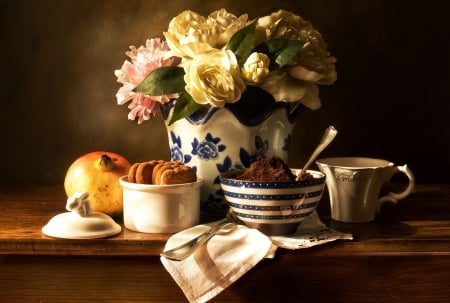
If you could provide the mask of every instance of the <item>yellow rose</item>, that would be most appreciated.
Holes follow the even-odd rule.
[[[270,71],[269,70],[270,58],[269,60],[268,56],[262,53],[253,52],[247,59],[242,68],[242,74],[245,80],[250,83],[257,84],[266,78]]]
[[[184,66],[185,73],[184,80],[186,84],[185,89],[198,104],[209,104],[215,107],[222,107],[227,103],[233,103],[239,100],[246,87],[241,74],[235,55],[230,50],[215,50],[210,52],[198,55],[191,60],[186,62]]]
[[[171,51],[171,55],[183,58],[193,58],[196,54],[210,51],[212,48],[209,43],[209,30],[205,24],[206,18],[197,13],[188,10],[182,12],[171,20],[169,24],[168,31],[163,33]]]
[[[172,19],[169,25],[167,32],[163,33],[171,50],[171,54],[189,60],[200,54],[208,52],[214,49],[219,49],[224,47],[234,33],[246,25],[247,19],[247,15],[243,15],[239,17],[227,12],[224,8],[213,12],[207,18],[197,13],[188,10],[181,13]]]
[[[210,30],[209,42],[213,47],[218,48],[222,48],[238,30],[246,26],[248,19],[247,13],[238,17],[230,13],[222,8],[222,9],[212,12],[208,17],[206,21],[207,26]]]

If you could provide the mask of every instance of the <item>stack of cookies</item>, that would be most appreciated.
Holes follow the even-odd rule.
[[[128,175],[128,182],[143,184],[167,185],[174,184],[178,184],[196,182],[197,178],[195,171],[190,167],[180,162],[176,161],[152,160],[147,162],[135,163],[130,167]]]

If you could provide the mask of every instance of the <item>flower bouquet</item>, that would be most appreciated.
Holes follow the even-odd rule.
[[[169,124],[210,107],[219,108],[235,103],[244,103],[255,99],[248,95],[258,91],[272,98],[269,102],[285,102],[302,105],[314,110],[321,106],[317,84],[330,85],[336,81],[335,58],[328,53],[326,44],[321,35],[308,21],[288,11],[282,10],[250,21],[247,14],[236,16],[221,8],[206,17],[189,10],[182,12],[170,21],[167,31],[163,33],[166,41],[156,38],[148,39],[145,46],[136,47],[132,45],[126,55],[131,59],[125,61],[120,70],[116,70],[117,81],[122,84],[116,95],[118,104],[122,105],[131,101],[128,106],[130,110],[128,118],[132,120],[138,119],[139,124],[159,112],[164,105],[172,104],[174,108]]]

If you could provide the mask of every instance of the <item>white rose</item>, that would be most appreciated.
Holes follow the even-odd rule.
[[[316,83],[299,80],[292,77],[286,72],[281,70],[277,70],[269,75],[264,82],[259,85],[262,88],[270,93],[276,101],[294,102],[298,101],[307,107],[313,110],[317,109],[321,107],[321,102],[319,96],[319,91]]]
[[[269,39],[282,39],[297,40],[303,38],[301,32],[306,28],[312,28],[311,23],[303,19],[303,18],[288,11],[283,10],[279,10],[275,12],[268,16],[262,17],[258,19],[257,25],[263,28],[265,28],[267,37]]]
[[[184,67],[185,71],[184,79],[186,84],[185,89],[198,104],[209,104],[215,107],[222,107],[227,103],[233,103],[239,100],[246,87],[241,74],[235,55],[229,50],[216,50],[196,56],[193,60],[187,61]]]
[[[269,15],[258,19],[258,26],[264,28],[266,32],[267,39],[273,39],[277,38],[295,40],[302,40],[304,44],[296,56],[287,68],[288,72],[290,76],[299,80],[321,84],[332,84],[336,81],[337,75],[335,67],[336,58],[332,57],[327,50],[327,46],[319,31],[314,28],[311,23],[305,20],[301,17],[285,10],[280,10]]]
[[[244,78],[247,82],[257,84],[266,78],[269,73],[269,68],[270,60],[268,56],[262,53],[253,52],[247,59],[244,64],[242,68],[242,74]]]

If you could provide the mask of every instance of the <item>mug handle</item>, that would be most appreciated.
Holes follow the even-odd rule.
[[[409,181],[407,188],[403,191],[399,193],[390,192],[386,195],[379,198],[378,211],[379,212],[381,205],[385,202],[390,202],[397,203],[399,199],[400,200],[405,198],[409,195],[410,195],[414,188],[415,184],[415,180],[414,176],[412,172],[407,166],[406,164],[402,166],[397,166],[393,168],[394,170],[392,176],[397,173],[403,173],[408,177]]]

